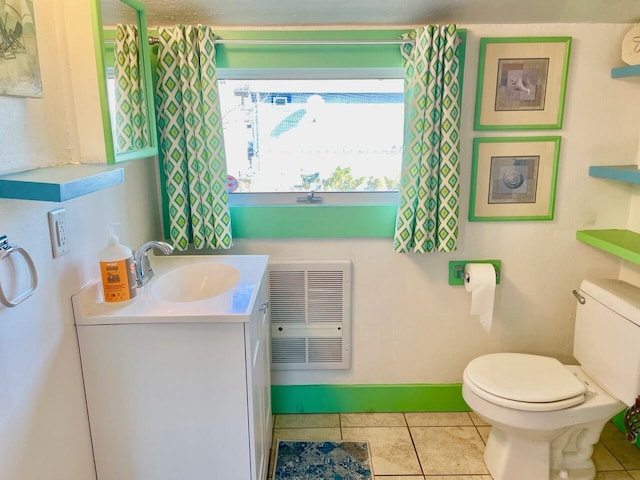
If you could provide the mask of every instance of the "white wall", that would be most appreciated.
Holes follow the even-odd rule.
[[[623,184],[589,178],[588,165],[632,163],[638,143],[638,117],[634,106],[640,95],[639,80],[623,81],[610,79],[610,68],[620,65],[620,42],[629,25],[564,25],[469,25],[463,102],[460,247],[456,253],[423,255],[393,253],[391,239],[299,240],[278,241],[236,240],[233,253],[268,253],[274,258],[347,258],[353,260],[353,366],[349,371],[275,372],[272,380],[278,384],[395,383],[441,383],[460,382],[463,368],[469,360],[483,353],[508,350],[552,355],[564,361],[571,360],[575,300],[571,294],[583,278],[619,276],[621,261],[575,240],[575,230],[587,228],[626,228],[630,213],[631,190]],[[473,124],[479,38],[493,36],[573,36],[563,130],[558,131],[474,133]],[[476,136],[507,136],[512,135],[562,135],[555,218],[552,222],[467,222],[472,138]],[[477,318],[469,315],[470,297],[463,288],[448,286],[448,261],[452,259],[480,259],[497,258],[503,261],[502,283],[497,289],[493,330],[488,336],[481,327]]]
[[[117,220],[125,225],[122,240],[134,247],[151,238],[159,238],[159,216],[155,194],[156,177],[154,160],[150,159],[126,165],[125,184],[59,204],[55,203],[0,199],[0,234],[6,234],[12,243],[24,247],[34,259],[39,275],[39,285],[33,296],[12,310],[0,305],[0,479],[7,480],[88,480],[95,478],[76,336],[70,298],[86,282],[98,275],[97,252],[105,244],[106,224]],[[76,161],[77,142],[68,86],[65,39],[60,1],[34,0],[44,99],[0,98],[0,173]],[[52,260],[46,212],[61,206],[66,207],[71,253]],[[12,287],[5,281],[3,288],[10,291]]]

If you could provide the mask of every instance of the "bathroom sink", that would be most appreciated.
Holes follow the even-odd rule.
[[[101,280],[97,279],[89,283],[77,294],[73,296],[76,325],[93,325],[157,323],[210,323],[249,322],[254,308],[258,291],[266,272],[268,257],[263,255],[174,255],[151,256],[150,261],[155,275],[146,285],[138,289],[137,294],[132,301],[119,304],[104,302]]]
[[[190,302],[204,300],[221,294],[233,288],[240,281],[240,271],[232,265],[221,263],[193,263],[174,268],[156,279],[152,286],[154,295],[165,301],[174,302]]]

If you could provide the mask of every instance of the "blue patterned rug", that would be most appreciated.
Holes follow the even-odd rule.
[[[364,442],[313,442],[287,441],[279,440],[277,448],[273,480],[372,480],[368,444]]]

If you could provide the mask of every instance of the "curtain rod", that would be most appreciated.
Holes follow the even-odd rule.
[[[224,45],[374,45],[415,43],[414,40],[393,39],[381,40],[271,40],[257,39],[253,40],[239,39],[224,39],[216,38],[214,43]],[[160,40],[156,37],[149,37],[149,45],[158,45]]]
[[[390,39],[388,40],[264,40],[258,39],[254,40],[226,39],[228,40],[218,38],[214,40],[214,44],[229,45],[372,45],[397,44],[397,45],[409,43],[414,44],[415,40]],[[158,37],[148,37],[148,43],[152,46],[161,43]],[[116,40],[110,39],[106,39],[103,43],[110,44],[114,44]]]

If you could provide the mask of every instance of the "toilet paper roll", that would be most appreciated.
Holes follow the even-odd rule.
[[[465,278],[465,288],[467,292],[471,292],[472,297],[471,302],[471,315],[480,315],[480,322],[487,333],[491,332],[496,281],[496,275],[494,265],[487,263],[467,263],[464,270]]]

